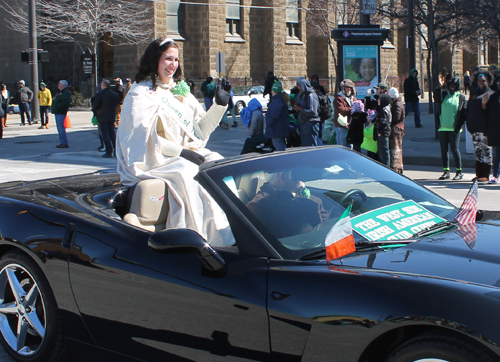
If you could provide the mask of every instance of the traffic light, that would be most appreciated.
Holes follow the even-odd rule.
[[[49,62],[49,52],[41,49],[39,49],[38,52],[38,62]],[[27,63],[29,63],[30,59],[30,55],[28,51],[23,51],[21,54],[21,61]]]
[[[38,50],[38,62],[49,62],[49,52],[44,50]]]
[[[21,61],[27,63],[29,62],[29,52],[25,51],[21,53]]]

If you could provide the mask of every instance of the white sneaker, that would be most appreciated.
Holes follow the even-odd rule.
[[[489,181],[488,183],[491,184],[498,184],[500,182],[498,178],[494,177],[492,177]]]

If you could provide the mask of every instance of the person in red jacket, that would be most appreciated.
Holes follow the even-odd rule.
[[[334,97],[334,110],[335,114],[333,120],[335,127],[337,145],[352,147],[352,146],[347,144],[346,138],[347,136],[348,126],[351,116],[351,106],[357,99],[355,96],[355,86],[353,81],[349,79],[346,79],[341,82],[340,87],[341,91]]]

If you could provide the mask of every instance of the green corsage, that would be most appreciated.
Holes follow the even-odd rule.
[[[172,88],[172,92],[174,95],[178,95],[184,97],[189,94],[190,90],[190,88],[188,84],[184,81],[182,80],[178,82],[177,82],[176,86]]]
[[[311,194],[310,190],[306,187],[304,187],[297,190],[297,195],[298,197],[310,199]]]

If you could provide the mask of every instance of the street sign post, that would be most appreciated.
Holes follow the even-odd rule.
[[[368,15],[376,15],[377,9],[377,0],[362,0],[361,5],[361,14]]]
[[[381,82],[380,71],[380,47],[389,36],[389,30],[382,28],[378,25],[339,25],[337,29],[332,30],[332,38],[337,42],[339,70],[337,78],[337,86],[342,79],[351,79],[355,85],[358,98],[364,98],[367,94],[369,89]],[[362,67],[371,69],[364,74],[359,71]]]
[[[218,52],[216,55],[216,70],[218,73],[220,79],[220,73],[226,71],[225,66],[225,53],[223,52]]]

